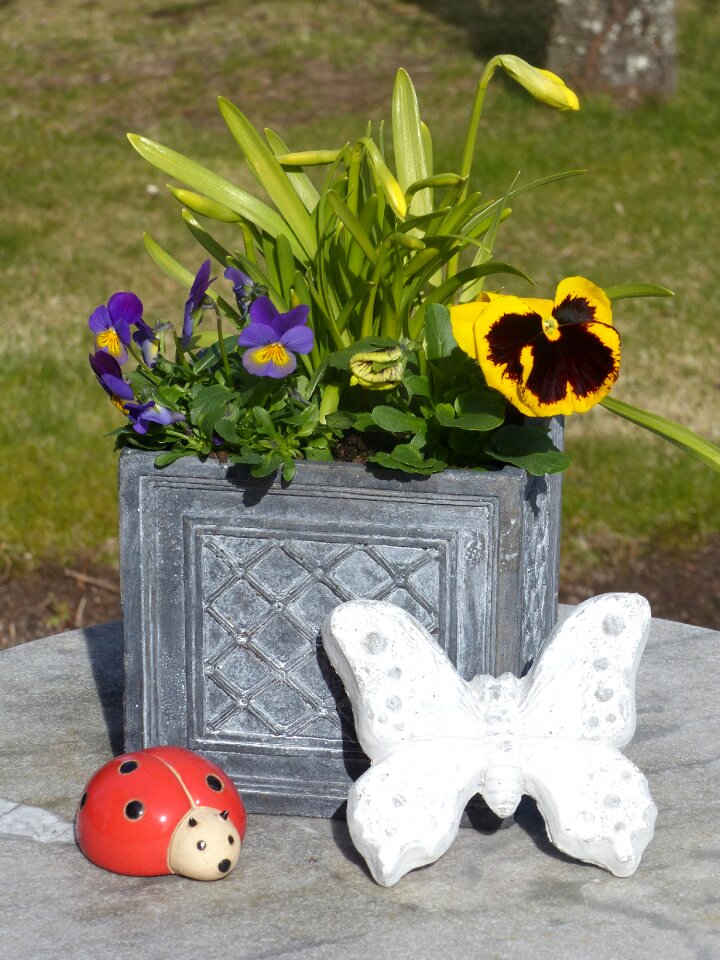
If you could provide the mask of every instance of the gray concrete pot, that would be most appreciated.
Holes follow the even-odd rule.
[[[154,469],[154,455],[126,449],[120,458],[120,512],[122,591],[125,640],[125,722],[127,751],[158,744],[179,744],[200,751],[231,774],[251,811],[330,816],[344,803],[349,785],[368,764],[354,738],[350,706],[320,644],[319,628],[334,605],[355,597],[389,600],[409,610],[433,632],[465,679],[480,673],[520,672],[554,624],[557,604],[560,477],[534,478],[511,466],[493,473],[456,470],[426,478],[410,478],[354,464],[300,462],[292,485],[252,479],[245,468],[185,458],[162,470]]]

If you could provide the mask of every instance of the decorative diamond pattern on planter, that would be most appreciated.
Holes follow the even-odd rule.
[[[257,719],[272,737],[328,742],[328,736],[337,737],[352,720],[351,708],[340,683],[329,687],[323,675],[331,672],[318,638],[323,621],[337,604],[353,598],[390,599],[419,617],[430,631],[437,632],[437,611],[431,599],[439,597],[438,549],[434,547],[398,547],[380,542],[353,544],[326,551],[318,540],[264,541],[254,538],[209,535],[201,542],[202,606],[212,620],[227,632],[228,642],[219,648],[212,631],[210,642],[202,645],[204,715],[199,724],[199,737],[243,736],[257,730]],[[218,710],[216,686],[227,698]],[[422,572],[422,583],[415,584],[411,578]],[[243,715],[254,718],[248,727]],[[249,549],[246,540],[251,539],[254,549]]]
[[[329,610],[353,597],[387,600],[407,609],[434,635],[462,676],[520,670],[552,627],[556,609],[559,478],[531,482],[515,467],[485,474],[461,470],[413,480],[356,465],[299,463],[293,484],[253,479],[244,468],[184,459],[156,471],[151,453],[122,451],[120,477],[122,580],[126,670],[125,709],[127,751],[162,743],[189,746],[221,765],[234,778],[251,811],[331,815],[343,804],[349,785],[368,764],[354,738],[351,712],[344,690],[319,645],[319,629]]]

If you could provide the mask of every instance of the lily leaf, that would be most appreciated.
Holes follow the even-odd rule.
[[[310,258],[314,256],[317,250],[317,243],[310,215],[289,180],[287,175],[272,152],[244,114],[233,104],[221,96],[218,101],[221,113],[230,131],[240,147],[254,176],[267,192],[288,224],[275,233],[292,231]]]
[[[308,176],[301,171],[286,171],[287,177],[306,208],[310,213],[314,210],[319,199],[319,194]],[[288,154],[288,147],[278,134],[266,127],[265,134],[269,144],[276,156],[279,163],[283,164],[283,158],[278,155]]]
[[[692,431],[675,422],[611,397],[607,397],[600,402],[604,407],[619,416],[669,441],[691,456],[720,473],[720,447],[702,438]]]
[[[646,297],[674,297],[674,292],[660,285],[639,283],[629,283],[605,288],[605,293],[611,301],[627,298]]]
[[[169,175],[180,180],[209,198],[235,211],[242,217],[253,223],[262,230],[274,236],[281,232],[287,232],[287,225],[279,214],[267,205],[239,187],[200,164],[169,148],[149,139],[133,134],[128,134],[128,138],[133,147],[149,162]],[[293,237],[294,254],[305,261],[307,256],[302,245]]]
[[[157,243],[149,234],[145,233],[143,237],[144,246],[149,255],[160,268],[189,291],[194,279],[194,274],[185,268]],[[240,318],[238,311],[209,287],[207,294],[218,306],[222,313],[237,322]]]
[[[429,178],[416,93],[408,73],[402,68],[397,71],[393,90],[392,109],[393,143],[397,178],[403,190],[407,192],[409,187]],[[432,191],[425,185],[422,189],[415,188],[409,208],[409,212],[414,215],[421,216],[432,212]]]

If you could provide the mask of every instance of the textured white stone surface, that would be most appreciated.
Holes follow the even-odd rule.
[[[74,833],[73,824],[62,820],[49,811],[38,807],[20,804],[8,800],[0,799],[0,835],[18,836],[27,837],[40,842],[57,842],[74,843]]]
[[[618,751],[631,740],[635,729],[634,682],[650,624],[648,601],[636,594],[606,594],[586,601],[552,634],[525,678],[480,676],[468,683],[461,679],[435,641],[410,614],[393,604],[377,601],[355,601],[340,605],[330,615],[323,629],[324,646],[352,701],[358,738],[373,765],[349,790],[348,823],[352,838],[378,883],[390,887],[411,869],[434,862],[453,844],[467,800],[479,792],[498,817],[512,816],[524,793],[536,798],[551,842],[568,855],[603,867],[619,877],[633,874],[653,833],[656,811],[643,773]]]

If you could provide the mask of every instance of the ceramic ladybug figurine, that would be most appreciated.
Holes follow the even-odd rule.
[[[82,795],[76,817],[76,839],[81,850],[91,862],[115,873],[136,876],[178,874],[200,880],[215,880],[227,875],[237,863],[246,826],[246,814],[242,800],[229,777],[218,767],[187,749],[167,746],[152,748],[116,757],[95,773]]]

